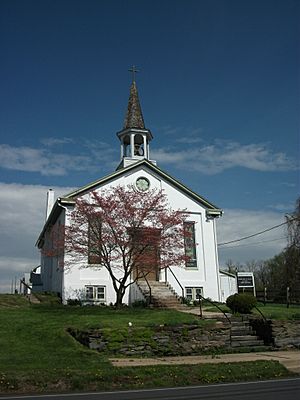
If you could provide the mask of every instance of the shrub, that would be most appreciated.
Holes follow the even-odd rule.
[[[239,294],[235,294],[228,297],[226,301],[226,304],[230,309],[233,313],[237,313],[246,314],[250,313],[252,309],[256,306],[257,302],[256,298],[252,295],[250,294],[243,293]]]
[[[250,324],[256,333],[256,334],[259,338],[264,340],[264,345],[274,345],[274,340],[272,330],[272,324],[271,320],[267,321],[260,319],[254,318],[256,319],[250,319]]]
[[[72,306],[81,306],[82,304],[81,300],[77,299],[68,299],[67,301],[67,305]]]
[[[42,303],[51,305],[60,304],[61,304],[61,298],[59,294],[60,293],[55,292],[45,291],[41,292],[33,292],[33,295]]]
[[[135,300],[131,305],[131,307],[136,308],[146,308],[147,306],[147,301],[145,300]]]

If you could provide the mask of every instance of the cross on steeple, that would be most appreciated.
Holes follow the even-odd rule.
[[[135,82],[135,75],[138,71],[139,73],[139,70],[135,68],[137,67],[133,65],[133,66],[127,71],[132,72],[132,82]]]

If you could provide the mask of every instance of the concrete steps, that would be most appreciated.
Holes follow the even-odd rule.
[[[248,320],[238,320],[231,320],[231,347],[237,348],[238,347],[257,347],[264,346],[263,340],[259,339],[254,332],[250,325]]]
[[[32,294],[27,295],[27,297],[30,303],[33,304],[39,304],[40,302],[40,301],[35,295],[31,293]]]
[[[165,283],[164,282],[150,281],[149,284],[151,287],[151,300],[154,307],[163,308],[168,308],[180,310],[181,309],[185,309],[186,307],[185,305],[181,304],[180,300],[172,288]],[[143,294],[147,298],[149,298],[150,294],[149,286],[147,284],[145,280],[139,280],[137,283]]]

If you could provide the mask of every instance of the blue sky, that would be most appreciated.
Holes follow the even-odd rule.
[[[154,139],[151,144],[152,158],[157,160],[159,166],[226,211],[219,227],[221,241],[232,239],[267,228],[283,221],[285,213],[292,211],[299,192],[299,37],[300,2],[292,0],[239,1],[235,0],[94,1],[90,0],[2,0],[0,4],[0,73],[1,79],[0,112],[0,201],[6,216],[1,217],[0,269],[8,275],[8,264],[13,265],[11,273],[20,273],[39,260],[33,245],[43,222],[46,187],[54,187],[60,195],[65,189],[81,186],[114,170],[119,161],[119,143],[115,133],[122,128],[129,92],[131,77],[128,68],[134,64],[140,68],[137,83],[146,126],[152,131]],[[270,247],[242,247],[220,252],[221,264],[229,258],[243,262],[252,257],[266,258],[273,255],[285,246],[284,233],[273,231],[271,235],[260,240],[275,240]],[[18,226],[18,245],[11,248],[8,244],[16,240],[12,225]]]

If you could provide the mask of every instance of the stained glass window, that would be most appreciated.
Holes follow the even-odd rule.
[[[195,233],[195,223],[193,222],[185,222],[184,224],[185,236],[185,253],[188,258],[186,262],[186,267],[189,268],[197,268],[196,250]]]

